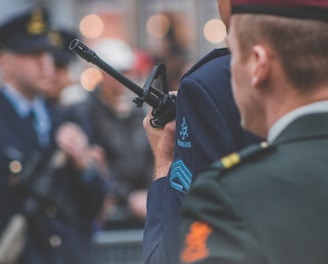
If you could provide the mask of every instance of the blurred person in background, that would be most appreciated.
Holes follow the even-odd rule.
[[[155,59],[151,54],[151,53],[145,50],[140,49],[136,49],[135,51],[134,49],[135,58],[133,66],[133,77],[142,88],[148,78],[150,73],[151,72],[153,68],[155,63]]]
[[[179,241],[177,235],[179,230],[180,214],[182,201],[200,172],[214,161],[232,152],[236,151],[256,142],[262,141],[262,139],[242,129],[240,125],[240,116],[232,95],[232,91],[230,83],[230,54],[227,48],[213,50],[196,63],[184,76],[181,81],[177,96],[176,107],[176,124],[169,123],[162,129],[153,129],[149,123],[149,114],[143,122],[153,149],[155,158],[155,165],[154,180],[148,192],[147,215],[143,243],[144,263],[169,264],[179,264]],[[221,18],[228,29],[230,14],[230,0],[217,0]]]
[[[188,19],[183,13],[174,11],[165,11],[160,14],[167,19],[167,29],[165,33],[161,38],[156,40],[157,42],[152,43],[149,47],[152,53],[156,63],[160,62],[166,65],[166,70],[168,87],[170,91],[175,91],[179,88],[179,84],[182,77],[186,70],[190,65],[190,33],[185,27],[188,22]],[[162,31],[159,27],[157,31]]]
[[[73,67],[77,61],[77,55],[68,48],[72,40],[78,38],[78,34],[75,30],[61,27],[63,28],[56,28],[49,31],[48,35],[51,42],[53,46],[52,53],[54,61],[54,68],[55,72],[53,76],[53,81],[51,86],[47,89],[46,94],[47,100],[64,105],[69,105],[85,99],[87,91],[81,87],[76,79],[73,75]]]
[[[144,129],[142,125],[142,121],[145,116],[145,109],[137,107],[132,101],[134,94],[120,83],[107,74],[103,72],[103,79],[95,89],[89,94],[87,99],[83,102],[74,106],[73,119],[75,118],[77,123],[86,128],[86,132],[90,137],[90,142],[102,148],[107,166],[107,177],[109,189],[102,216],[100,220],[101,227],[105,229],[143,228],[144,222],[146,215],[146,202],[147,190],[152,180],[153,162],[153,156]],[[118,71],[127,76],[133,76],[133,71],[135,63],[135,54],[129,45],[124,41],[117,39],[100,39],[91,48],[96,52],[98,56]],[[78,120],[75,116],[79,116]]]
[[[43,95],[50,86],[54,72],[51,50],[52,46],[48,38],[49,18],[47,10],[37,5],[8,15],[0,24],[0,69],[4,84],[0,91],[0,208],[0,259],[6,263],[33,264],[92,264],[92,234],[94,226],[94,220],[102,207],[106,188],[97,165],[99,159],[81,129],[75,125],[63,125],[61,111],[54,105],[48,105]],[[6,239],[17,236],[18,240],[10,242]],[[16,216],[22,216],[17,226]]]

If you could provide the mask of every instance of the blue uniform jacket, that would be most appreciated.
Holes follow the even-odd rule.
[[[60,190],[58,197],[64,199],[64,204],[74,203],[78,218],[77,222],[61,214],[56,205],[48,201],[43,201],[40,205],[40,210],[36,213],[37,217],[32,219],[29,223],[26,245],[18,264],[72,264],[91,263],[91,236],[94,218],[101,207],[105,191],[103,182],[96,176],[96,172],[77,173],[69,164],[57,172],[55,184],[50,191]],[[60,109],[51,106],[47,109],[53,126],[51,138],[51,146],[46,149],[40,149],[35,133],[30,125],[18,115],[0,90],[0,210],[0,233],[4,230],[11,216],[18,212],[22,212],[23,204],[25,209],[27,197],[32,197],[23,189],[16,189],[12,183],[14,173],[10,169],[13,161],[20,161],[25,169],[26,162],[36,150],[45,158],[50,157],[55,147],[53,136],[56,129],[62,121],[62,115]]]
[[[178,236],[181,202],[185,193],[189,190],[191,183],[206,166],[225,155],[238,150],[250,144],[262,140],[244,131],[240,126],[240,116],[233,99],[230,83],[230,56],[227,49],[215,49],[203,58],[188,71],[182,80],[178,92],[177,103],[175,157],[168,176],[154,181],[149,189],[147,209],[148,210],[144,236],[143,254],[145,263],[162,264],[179,264],[179,249]]]

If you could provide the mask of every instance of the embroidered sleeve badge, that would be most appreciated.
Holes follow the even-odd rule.
[[[180,256],[182,263],[191,263],[202,259],[205,258],[209,255],[209,251],[207,247],[206,243],[210,234],[212,233],[212,229],[207,223],[200,221],[196,221],[190,225],[190,231],[186,236],[185,242],[185,246]]]

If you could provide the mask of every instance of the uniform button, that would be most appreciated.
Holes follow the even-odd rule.
[[[21,172],[22,168],[22,166],[21,162],[14,160],[16,161],[11,161],[9,164],[9,168],[11,172],[16,174]]]
[[[48,206],[46,209],[46,215],[50,218],[52,218],[56,216],[57,212],[57,208],[54,206]]]
[[[19,183],[20,177],[19,179],[19,174],[22,170],[22,165],[19,161],[15,160],[9,163],[9,169],[11,173],[9,178],[8,181],[9,185],[14,186],[15,186]]]
[[[61,240],[60,236],[56,235],[51,235],[53,236],[50,236],[49,240],[49,244],[53,247],[59,247],[61,244]]]

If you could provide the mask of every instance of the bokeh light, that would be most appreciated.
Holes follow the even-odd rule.
[[[167,16],[166,16],[162,14],[158,14],[151,16],[148,20],[146,25],[147,31],[147,33],[151,36],[155,38],[163,38],[167,33],[170,27],[170,22]]]
[[[222,42],[225,39],[226,35],[226,28],[222,20],[216,19],[211,19],[205,24],[203,32],[205,39],[211,43],[215,43],[214,44]]]
[[[98,84],[103,80],[103,76],[101,71],[99,69],[90,67],[92,68],[88,68],[83,71],[80,78],[80,82],[83,88],[84,88],[89,91],[93,91]]]
[[[98,37],[103,33],[104,29],[104,23],[100,16],[94,14],[90,14],[81,19],[79,27],[80,29],[81,34],[85,37],[90,39],[94,39]]]

